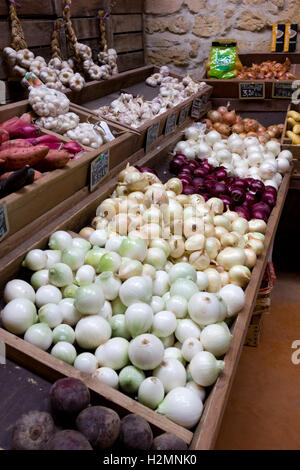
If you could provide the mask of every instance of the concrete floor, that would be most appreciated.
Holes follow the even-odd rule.
[[[300,274],[282,272],[277,275],[277,279],[272,294],[272,302],[270,314],[265,315],[259,344],[258,348],[244,347],[243,351],[215,449],[256,450],[264,449],[273,450],[281,450],[300,449],[300,363],[296,365],[292,363],[292,355],[295,350],[291,347],[293,342],[300,339]],[[298,356],[300,361],[300,345]]]

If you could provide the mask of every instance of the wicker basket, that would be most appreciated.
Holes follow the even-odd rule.
[[[275,283],[276,279],[276,275],[274,267],[272,262],[269,262],[266,268],[262,282],[261,287],[258,294],[256,303],[250,323],[247,334],[245,342],[245,346],[257,347],[259,343],[259,340],[262,329],[263,322],[263,318],[264,314],[269,313],[269,310],[271,302],[271,293]]]

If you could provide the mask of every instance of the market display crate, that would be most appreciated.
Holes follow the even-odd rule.
[[[300,179],[300,144],[298,145],[293,144],[292,141],[286,134],[287,131],[292,129],[288,122],[288,115],[286,114],[285,122],[281,140],[282,149],[286,149],[291,151],[293,155],[293,163],[294,167],[293,174],[293,178]],[[300,113],[300,104],[294,104],[291,102],[288,107],[287,112],[291,111],[295,111]],[[299,123],[300,125],[300,120]]]
[[[206,70],[202,80],[213,87],[212,97],[217,98],[230,98],[241,99],[248,102],[254,100],[255,103],[275,98],[282,101],[281,106],[289,102],[293,90],[292,87],[293,80],[283,80],[265,79],[257,80],[231,79],[224,79],[206,78]],[[283,63],[287,57],[291,62],[291,72],[295,75],[297,79],[300,78],[300,53],[241,53],[239,57],[243,65],[250,66],[254,63],[259,64],[267,60],[274,60]]]
[[[233,336],[231,346],[225,358],[225,369],[211,389],[205,402],[202,416],[196,428],[189,430],[180,426],[142,405],[133,399],[79,371],[56,358],[3,329],[0,329],[0,338],[6,345],[7,356],[11,359],[33,371],[52,380],[66,376],[77,377],[84,381],[89,388],[98,395],[103,402],[124,413],[133,412],[143,416],[157,432],[171,432],[182,438],[193,449],[213,449],[215,443],[244,342],[247,330],[257,297],[284,203],[289,184],[290,172],[284,176],[278,195],[277,203],[270,216],[267,226],[264,252],[259,258],[246,291],[245,306],[236,318],[231,328]],[[57,230],[66,230],[77,233],[84,226],[90,223],[100,202],[109,196],[117,184],[117,175],[104,182],[102,186],[82,200],[70,205],[67,211],[55,220],[51,220],[49,224],[11,252],[4,258],[0,270],[0,285],[2,290],[10,279],[25,276],[20,265],[27,251],[34,248],[45,248],[50,235]],[[168,160],[168,154],[182,137],[182,133],[178,132],[175,136],[169,136],[165,141],[164,146],[160,146],[137,161],[138,165],[154,166]],[[119,166],[124,168],[125,164]]]
[[[147,100],[153,100],[159,93],[159,86],[153,87],[146,84],[145,80],[154,73],[159,72],[159,68],[153,65],[149,65],[141,68],[135,69],[115,77],[103,83],[99,82],[86,86],[79,94],[70,96],[73,105],[84,111],[88,111],[93,113],[96,108],[108,105],[123,92],[133,94],[133,96],[142,96]],[[140,137],[139,142],[139,146],[149,150],[155,145],[160,143],[166,135],[169,135],[185,124],[189,114],[196,119],[201,118],[205,113],[207,109],[207,104],[212,91],[212,87],[207,85],[204,89],[188,98],[159,116],[147,122],[135,130],[139,133]],[[183,77],[170,72],[170,76],[181,80]],[[130,126],[122,125],[129,130],[134,130]],[[106,121],[116,124],[116,121],[109,119]]]
[[[273,289],[276,279],[276,275],[273,263],[269,262],[267,265],[260,289],[258,293],[255,307],[252,315],[245,342],[245,346],[257,347],[259,345],[259,341],[262,330],[264,314],[269,313],[271,302],[271,293]]]
[[[135,133],[129,132],[121,126],[109,123],[110,130],[115,134],[115,139],[97,149],[85,147],[85,153],[80,158],[71,160],[64,168],[54,170],[46,174],[40,179],[16,192],[5,197],[0,200],[0,208],[2,208],[2,220],[5,209],[8,224],[8,231],[7,235],[11,236],[54,207],[90,183],[91,162],[101,155],[107,155],[106,173],[104,177],[108,176],[109,171],[121,162],[125,160],[137,150],[138,137]],[[21,115],[26,112],[31,110],[28,100],[0,107],[0,123],[13,117]],[[100,120],[77,109],[70,107],[70,111],[74,111],[79,115],[81,122],[88,121],[92,124]],[[54,134],[64,142],[72,140],[45,129],[41,129],[43,134]],[[6,244],[7,236],[0,244],[0,258],[7,249]]]

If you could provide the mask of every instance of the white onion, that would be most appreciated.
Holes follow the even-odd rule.
[[[202,413],[203,407],[202,401],[199,398],[194,392],[185,387],[177,387],[170,391],[158,407],[156,411],[170,419],[179,425],[187,428],[191,428],[196,425],[199,421]]]
[[[192,380],[191,380],[187,382],[186,387],[188,389],[194,392],[202,402],[204,401],[206,394],[205,388],[199,385],[195,382]]]
[[[44,323],[36,323],[28,328],[24,336],[24,340],[45,351],[51,346],[52,342],[52,332],[48,324]]]
[[[159,337],[166,337],[172,334],[175,330],[177,325],[176,321],[176,317],[174,313],[169,311],[161,311],[154,315],[153,320],[152,329],[152,333]]]
[[[195,322],[190,319],[181,319],[183,320],[178,320],[177,325],[177,327],[175,331],[175,335],[179,342],[183,344],[185,340],[190,337],[194,337],[198,339],[200,338],[200,333],[201,331],[199,327]]]
[[[33,249],[27,253],[23,262],[22,261],[22,266],[27,268],[33,271],[38,271],[43,269],[46,268],[47,262],[47,256],[45,252],[39,249]]]
[[[15,279],[10,281],[6,284],[4,291],[4,299],[6,303],[7,303],[14,299],[19,298],[26,298],[32,302],[35,302],[35,292],[31,285],[24,281],[19,279]]]
[[[290,164],[288,160],[284,158],[278,158],[277,161],[277,168],[280,173],[284,174],[289,171],[290,167]]]
[[[155,336],[151,334],[142,334],[131,341],[128,352],[131,363],[142,370],[151,370],[158,366],[161,362],[163,358],[164,354],[164,348],[162,342]]]
[[[217,142],[222,140],[221,134],[214,130],[209,131],[205,137],[205,140],[211,145],[215,144]]]
[[[181,387],[185,386],[186,382],[186,372],[184,367],[181,362],[176,359],[172,358],[168,358],[163,360],[161,364],[153,371],[153,375],[159,379],[163,383],[165,393],[167,393],[173,389],[177,387]]]
[[[129,332],[133,338],[149,331],[151,327],[153,320],[153,310],[148,304],[144,303],[136,303],[130,305],[127,309],[125,313],[126,327]]]
[[[228,312],[228,316],[233,316],[239,312],[243,307],[245,303],[245,295],[243,289],[240,287],[232,284],[228,284],[222,288],[219,292],[219,294],[224,301],[227,306]]]
[[[99,346],[104,343],[110,338],[111,334],[111,328],[109,324],[105,319],[98,315],[90,315],[80,319],[76,326],[75,330],[76,340],[79,346],[83,348],[88,350],[95,349]]]
[[[210,293],[204,292],[200,292],[192,296],[188,304],[188,308],[189,314],[193,321],[200,325],[207,325],[215,322],[219,320],[220,316],[220,308],[218,300],[215,295]]]
[[[51,354],[57,358],[71,365],[73,365],[77,355],[75,347],[71,344],[67,342],[63,341],[60,341],[55,344],[51,350]]]
[[[50,303],[44,305],[40,308],[38,314],[40,323],[47,323],[50,328],[54,328],[60,324],[61,324],[63,320],[63,316],[62,311],[59,306],[60,305]]]
[[[63,323],[68,324],[66,325],[73,326],[77,324],[77,323],[80,319],[82,315],[75,307],[75,302],[74,298],[63,298],[59,303],[59,307],[62,313],[63,319]]]
[[[84,353],[79,354],[75,360],[74,365],[75,368],[85,373],[91,374],[95,372],[97,368],[98,363],[96,358],[94,354],[86,352],[82,352]]]
[[[129,342],[124,338],[115,337],[115,338],[110,339],[96,349],[95,354],[97,360],[99,365],[102,366],[109,367],[115,370],[119,370],[126,366],[129,362],[128,353]]]
[[[118,384],[119,378],[118,380],[118,375],[112,368],[106,367],[100,367],[93,373],[93,377],[101,382],[106,384],[116,389],[118,388]]]
[[[138,401],[148,407],[152,409],[156,409],[157,407],[162,401],[164,397],[164,388],[162,382],[156,377],[147,377],[141,384],[138,391]]]
[[[275,156],[279,155],[281,148],[280,143],[272,140],[271,140],[267,142],[265,146],[268,151],[272,152]]]
[[[199,339],[192,337],[188,337],[183,343],[181,350],[183,356],[186,361],[190,362],[196,353],[202,351],[203,347]],[[201,339],[201,335],[200,333],[200,337]]]
[[[77,270],[74,283],[75,282],[78,286],[86,285],[94,282],[95,276],[95,270],[92,266],[88,265],[83,265]]]
[[[189,369],[192,377],[195,382],[200,385],[205,387],[213,384],[217,379],[220,373],[224,368],[224,361],[220,361],[215,359],[214,355],[207,351],[201,351],[195,355],[190,363]]]
[[[293,157],[293,155],[291,151],[287,150],[283,150],[279,153],[278,158],[284,158],[288,160],[290,162],[292,161]]]
[[[214,356],[218,357],[224,355],[228,351],[232,337],[231,333],[222,326],[217,324],[213,324],[205,327],[201,332],[200,336],[200,340],[205,350],[211,352]]]
[[[152,283],[150,279],[145,276],[134,276],[124,282],[120,288],[119,294],[120,300],[121,298],[122,303],[128,307],[132,304],[138,302],[143,302],[148,303],[151,301],[152,293]]]
[[[97,284],[88,284],[78,288],[75,293],[75,307],[80,313],[85,314],[97,314],[102,307],[103,307],[105,298],[101,285]]]
[[[17,298],[12,300],[6,305],[2,311],[1,316],[1,320],[5,328],[12,333],[19,335],[25,333],[26,330],[35,323],[37,318],[35,305],[29,299],[25,298]]]
[[[39,288],[36,293],[36,304],[38,307],[42,307],[44,305],[48,303],[53,303],[57,304],[61,301],[62,297],[61,291],[56,287],[51,285],[44,285]]]
[[[49,242],[48,244],[51,250],[60,250],[62,251],[72,245],[72,237],[68,232],[62,231],[58,231],[53,233],[50,237]]]

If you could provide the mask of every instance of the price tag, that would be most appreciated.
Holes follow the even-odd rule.
[[[194,99],[193,102],[191,112],[191,117],[195,118],[199,118],[201,110],[203,109],[203,106],[202,99]]]
[[[263,82],[249,82],[247,83],[239,83],[239,99],[264,99],[265,97],[265,83]]]
[[[178,126],[180,126],[184,123],[187,118],[189,110],[190,105],[186,105],[180,112],[178,122]]]
[[[146,140],[146,148],[145,146],[146,151],[150,148],[157,139],[158,135],[159,128],[160,124],[160,121],[158,121],[148,128]]]
[[[169,115],[166,121],[165,130],[165,136],[166,136],[170,134],[175,131],[176,125],[176,114],[174,113],[170,115]]]
[[[6,205],[4,201],[0,206],[0,242],[9,232],[9,226],[7,214]]]
[[[273,82],[272,91],[272,98],[288,99],[292,97],[293,90],[292,86],[292,82]]]
[[[92,192],[98,185],[101,181],[107,174],[109,170],[109,150],[108,150],[104,153],[99,155],[91,162],[90,169],[90,191]]]

